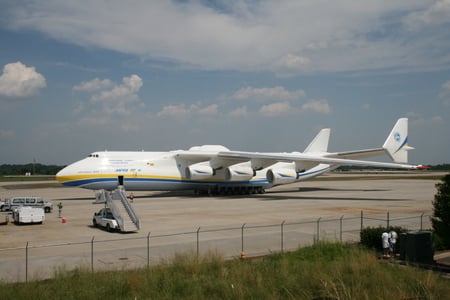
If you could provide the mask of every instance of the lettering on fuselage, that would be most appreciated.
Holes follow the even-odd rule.
[[[119,168],[114,170],[116,171],[114,172],[119,173],[124,173],[131,172],[136,173],[134,172],[139,172],[142,170],[133,168],[132,169],[124,168]]]

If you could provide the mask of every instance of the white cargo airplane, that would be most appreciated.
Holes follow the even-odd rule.
[[[193,147],[188,150],[179,150],[167,152],[157,152],[105,151],[92,153],[88,157],[67,166],[56,175],[57,180],[66,186],[74,186],[96,190],[102,189],[111,190],[121,186],[130,191],[157,190],[165,191],[172,190],[193,190],[201,192],[228,194],[261,193],[271,187],[310,179],[341,166],[365,166],[385,168],[412,169],[417,167],[407,164],[407,151],[414,148],[408,146],[408,118],[401,118],[397,122],[381,148],[341,152],[327,152],[330,128],[322,129],[303,153],[299,152],[283,153],[250,152],[232,151],[221,145],[206,145]],[[359,160],[356,159],[382,155],[387,153],[395,163],[389,163]]]

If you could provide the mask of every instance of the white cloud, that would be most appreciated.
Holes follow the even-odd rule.
[[[87,82],[83,82],[73,87],[74,90],[79,91],[91,92],[93,94],[90,99],[91,105],[99,104],[101,107],[101,114],[108,115],[129,115],[138,107],[143,105],[137,93],[138,93],[143,84],[142,79],[137,75],[132,75],[129,77],[124,77],[122,80],[122,84],[114,84],[111,80],[107,79],[102,80],[97,78]],[[83,108],[89,108],[85,105],[80,105],[75,109],[79,112],[81,112]]]
[[[406,113],[406,115],[413,124],[418,125],[423,125],[432,124],[439,125],[444,123],[444,119],[441,116],[425,117],[420,113],[414,112],[410,112]]]
[[[417,30],[423,27],[430,26],[434,26],[447,23],[450,23],[450,0],[438,0],[431,4],[432,5],[421,10],[413,12],[406,16],[402,21],[412,30]]]
[[[267,116],[273,117],[281,115],[290,112],[292,108],[289,102],[285,101],[287,102],[281,102],[273,103],[262,106],[260,110],[259,111],[260,114]]]
[[[199,114],[206,115],[214,115],[218,114],[218,105],[216,104],[212,104],[204,108],[199,109],[198,112]]]
[[[139,129],[138,125],[139,121],[134,117],[141,114],[142,109],[145,105],[140,99],[138,93],[143,84],[142,80],[137,74],[122,78],[122,83],[118,84],[109,79],[102,79],[96,78],[90,81],[83,82],[73,87],[73,91],[78,91],[87,92],[90,96],[89,100],[79,102],[72,112],[77,117],[79,125],[108,126],[116,126],[117,129],[123,132],[127,132]]]
[[[311,100],[302,105],[302,111],[307,112],[313,112],[325,114],[329,114],[331,111],[331,107],[327,101],[325,100]]]
[[[230,113],[231,116],[236,117],[244,117],[248,116],[247,107],[245,106],[241,107],[239,107],[235,109],[231,112]]]
[[[3,73],[0,77],[0,97],[22,98],[32,96],[38,93],[39,89],[46,87],[46,81],[43,75],[37,72],[34,67],[28,67],[19,61],[20,62],[6,64],[3,69]]]
[[[446,106],[450,106],[450,80],[448,81],[447,81],[442,85],[440,95],[439,93],[439,97],[443,99],[443,104]]]
[[[285,77],[286,76],[291,76],[308,70],[308,66],[311,64],[311,60],[307,57],[290,54],[287,54],[274,63],[272,68],[275,73],[279,76]]]
[[[441,116],[435,116],[431,118],[431,122],[435,124],[441,124],[445,121],[444,120]]]
[[[305,94],[303,90],[289,91],[284,88],[280,86],[270,88],[258,88],[250,87],[242,88],[235,92],[232,96],[233,99],[242,100],[253,100],[261,102],[277,100],[296,100],[304,96]]]
[[[188,105],[184,104],[170,105],[164,106],[161,111],[157,113],[157,117],[174,117],[176,118],[187,117],[195,115],[200,115],[207,116],[216,115],[219,113],[217,104],[212,104],[204,107],[199,103]]]
[[[14,137],[15,136],[15,132],[12,130],[10,130],[0,129],[0,138]]]
[[[443,89],[449,92],[450,92],[450,80],[448,81],[446,81],[442,86]]]
[[[367,103],[363,104],[362,108],[364,109],[362,110],[370,110],[371,106],[370,103]]]
[[[162,110],[156,114],[160,117],[184,117],[190,115],[192,110],[189,106],[187,108],[185,104],[180,104],[178,105],[170,105],[164,106]]]
[[[273,71],[283,76],[307,72],[360,70],[390,68],[439,68],[446,60],[445,53],[449,53],[450,45],[446,28],[438,27],[449,23],[449,0],[427,1],[420,0],[398,1],[385,0],[373,1],[345,0],[332,2],[287,0],[283,1],[247,1],[243,0],[214,2],[194,1],[133,1],[133,5],[120,1],[110,1],[106,7],[102,1],[35,1],[32,5],[4,5],[4,23],[15,29],[30,29],[40,31],[56,39],[84,46],[101,48],[153,59],[172,62],[199,69],[256,70]],[[424,33],[410,30],[411,24],[424,24],[436,27]],[[442,55],[430,57],[429,48]]]
[[[102,79],[96,78],[92,80],[87,82],[83,82],[79,84],[74,86],[73,89],[75,91],[80,91],[91,92],[103,89],[108,87],[112,85],[112,81],[108,79]]]
[[[95,94],[92,98],[92,102],[96,102],[113,101],[114,99],[123,100],[127,101],[127,99],[136,99],[137,95],[136,94],[142,86],[143,84],[142,80],[139,76],[135,75],[131,75],[130,77],[124,77],[122,80],[122,84],[113,86],[112,89],[103,90],[99,94]]]

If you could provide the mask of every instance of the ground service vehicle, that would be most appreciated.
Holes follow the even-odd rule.
[[[5,203],[0,205],[0,210],[5,211],[12,211],[16,208],[22,206],[26,206],[39,208],[43,208],[45,212],[46,213],[50,213],[53,209],[53,204],[50,202],[46,201],[41,197],[36,197],[32,196],[34,197],[13,197],[5,200],[4,202]]]
[[[28,224],[37,223],[42,224],[45,219],[45,216],[44,209],[42,208],[26,206],[22,206],[15,208],[13,211],[13,217],[14,223],[19,224]]]
[[[103,208],[98,212],[94,214],[93,219],[93,226],[96,227],[100,226],[106,228],[107,231],[120,230],[120,227],[117,221],[114,217],[110,208],[106,207],[104,208]]]

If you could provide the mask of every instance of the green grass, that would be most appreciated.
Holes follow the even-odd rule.
[[[220,255],[213,253],[199,259],[190,254],[179,254],[171,261],[162,261],[158,266],[131,271],[103,272],[91,273],[87,270],[80,269],[68,272],[61,270],[55,271],[55,279],[25,283],[0,284],[0,299],[172,299],[176,298],[193,299],[310,299],[318,297],[329,297],[335,299],[404,299],[421,297],[425,299],[443,299],[450,294],[450,281],[434,273],[410,267],[378,261],[375,253],[353,246],[326,243],[285,254],[274,254],[263,258],[225,261]]]

